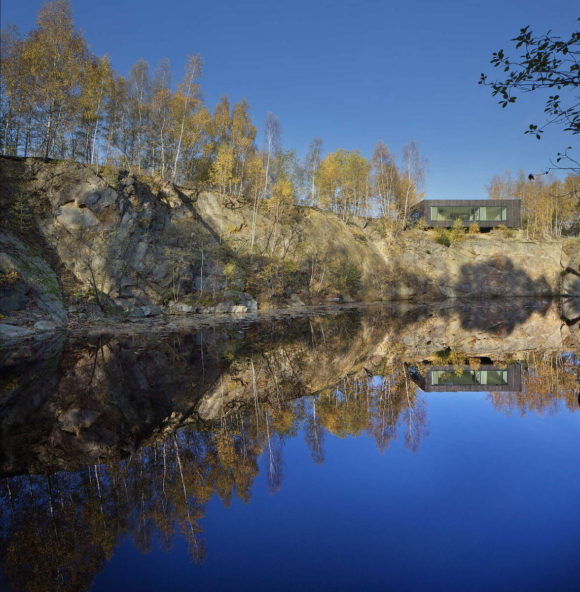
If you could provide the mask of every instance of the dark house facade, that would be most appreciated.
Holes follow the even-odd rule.
[[[508,199],[504,200],[424,200],[418,203],[413,209],[413,214],[417,219],[421,217],[425,219],[427,226],[434,227],[451,227],[457,218],[461,219],[467,227],[475,221],[481,228],[493,228],[501,225],[516,228],[521,226],[521,201],[516,199]]]

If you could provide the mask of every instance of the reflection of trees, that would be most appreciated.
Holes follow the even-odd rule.
[[[76,473],[59,472],[51,476],[21,476],[3,480],[2,501],[7,509],[6,519],[2,523],[2,550],[5,571],[14,588],[20,590],[84,590],[111,555],[121,536],[129,533],[140,552],[149,552],[155,536],[168,550],[176,531],[187,539],[192,559],[198,561],[203,558],[203,545],[200,539],[198,521],[203,515],[203,507],[215,492],[225,504],[230,502],[234,489],[241,499],[249,499],[250,486],[257,472],[257,456],[263,448],[262,436],[228,421],[214,431],[185,430],[137,453],[131,458],[112,465],[92,465]]]
[[[489,396],[495,408],[500,411],[509,412],[517,411],[522,415],[534,411],[540,414],[545,413],[557,413],[563,406],[570,410],[578,409],[579,399],[580,358],[576,355],[572,354],[548,355],[540,353],[530,353],[527,358],[524,371],[522,375],[522,392],[492,392]]]
[[[331,433],[340,437],[356,436],[366,432],[373,437],[379,450],[383,453],[389,446],[391,441],[397,437],[399,430],[404,432],[404,443],[411,451],[416,451],[427,430],[427,420],[425,403],[417,397],[417,389],[409,380],[401,363],[392,367],[381,369],[382,374],[362,380],[357,378],[344,378],[336,388],[322,392],[316,403],[321,424]],[[313,449],[313,457],[316,457],[317,449]],[[310,445],[313,438],[308,439]]]
[[[130,535],[140,552],[147,553],[156,539],[168,551],[177,532],[185,538],[193,561],[203,561],[204,550],[199,523],[209,500],[215,495],[227,506],[235,496],[246,502],[250,500],[252,485],[259,471],[259,458],[263,455],[270,490],[275,493],[281,486],[283,441],[302,433],[315,462],[324,462],[325,432],[342,437],[369,434],[383,453],[398,436],[409,450],[416,451],[427,430],[426,408],[402,363],[393,362],[343,378],[334,387],[325,389],[310,399],[290,400],[293,381],[280,379],[268,398],[259,396],[225,415],[216,422],[187,427],[137,451],[129,458],[105,465],[92,464],[77,472],[59,472],[49,476],[20,476],[4,479],[0,484],[0,502],[5,510],[0,526],[2,542],[0,548],[5,572],[14,589],[84,591],[111,556],[122,537]],[[571,355],[549,356],[530,354],[526,360],[522,393],[490,393],[494,406],[501,411],[555,411],[562,403],[569,409],[577,408],[578,358]],[[282,361],[269,359],[270,368],[276,368]],[[265,385],[257,378],[257,389]]]
[[[219,420],[186,427],[134,452],[132,456],[116,463],[92,464],[77,472],[60,472],[47,476],[19,476],[0,480],[0,502],[4,510],[0,528],[0,551],[6,575],[14,589],[80,591],[88,588],[93,578],[111,557],[120,539],[128,534],[142,553],[148,552],[156,540],[168,551],[177,532],[186,539],[192,561],[203,561],[204,549],[199,521],[204,515],[206,505],[215,494],[227,506],[235,496],[247,503],[251,497],[251,487],[257,475],[261,455],[270,491],[275,492],[282,486],[284,440],[302,434],[316,463],[324,462],[325,433],[329,432],[340,437],[370,435],[383,453],[397,437],[409,449],[415,452],[428,430],[426,408],[402,363],[396,359],[342,378],[334,387],[323,389],[317,396],[292,400],[293,389],[303,384],[291,378],[298,370],[289,351],[282,350],[256,366],[256,397],[227,411]],[[549,356],[530,353],[524,364],[522,393],[491,393],[490,398],[498,411],[553,412],[563,404],[570,409],[577,408],[578,358],[571,355]],[[446,359],[476,365],[462,354],[445,352]],[[268,390],[264,366],[279,378]],[[282,361],[287,358],[286,375],[282,371]]]
[[[0,548],[5,572],[14,589],[39,590],[85,590],[110,557],[121,538],[129,533],[139,551],[147,553],[156,539],[168,551],[177,532],[187,540],[192,560],[203,561],[204,552],[199,521],[209,500],[215,495],[227,506],[235,496],[246,502],[250,500],[252,484],[259,471],[259,458],[263,454],[270,490],[274,492],[281,487],[283,440],[302,432],[316,463],[324,460],[324,429],[343,437],[367,432],[375,439],[380,450],[384,451],[402,426],[406,445],[415,450],[425,429],[424,409],[402,371],[383,377],[345,378],[336,388],[326,390],[310,401],[303,399],[293,402],[281,398],[272,405],[247,406],[225,416],[213,425],[191,426],[141,449],[130,458],[106,465],[90,465],[77,472],[59,472],[49,476],[20,476],[4,479],[0,484],[0,502],[7,512],[0,524],[2,542]]]
[[[236,497],[249,502],[252,484],[262,466],[272,493],[282,487],[284,440],[303,436],[315,463],[324,462],[327,432],[341,437],[369,435],[382,453],[397,439],[410,450],[416,451],[428,429],[425,403],[418,397],[411,369],[423,370],[428,358],[414,365],[416,340],[433,349],[430,319],[412,308],[405,319],[384,313],[365,316],[356,311],[337,316],[261,323],[245,330],[213,331],[163,337],[120,337],[68,346],[63,350],[49,348],[27,380],[13,378],[25,374],[27,360],[8,367],[0,400],[3,412],[0,433],[4,445],[0,458],[9,471],[49,472],[59,467],[83,469],[44,476],[18,476],[0,480],[0,503],[4,513],[0,525],[0,555],[6,575],[15,590],[85,590],[112,555],[121,538],[129,535],[144,553],[158,540],[168,551],[177,532],[187,540],[192,560],[201,561],[205,557],[199,522],[214,495],[227,505]],[[577,408],[578,358],[570,355],[549,356],[537,353],[518,360],[523,369],[522,393],[492,393],[491,402],[500,411],[553,411],[562,406]],[[462,371],[465,366],[477,370],[482,359],[447,348],[430,357]],[[407,324],[415,334],[408,347]],[[422,318],[426,325],[421,333],[417,327]],[[487,317],[481,306],[477,315]]]

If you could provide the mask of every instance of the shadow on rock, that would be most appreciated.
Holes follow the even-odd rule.
[[[510,258],[506,256],[497,256],[483,262],[463,265],[460,270],[460,277],[455,286],[455,293],[460,294],[484,297],[514,296],[531,297],[552,296],[553,292],[547,280],[542,276],[535,280],[530,277],[526,271],[516,268]]]
[[[471,301],[458,303],[455,309],[458,315],[463,329],[470,330],[480,330],[497,336],[510,335],[516,327],[525,323],[533,313],[538,313],[544,316],[554,303],[549,299],[536,299],[516,298],[514,299],[501,299],[476,302]]]

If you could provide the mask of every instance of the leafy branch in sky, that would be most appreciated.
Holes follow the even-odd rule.
[[[555,35],[550,31],[543,35],[537,36],[527,26],[520,30],[520,34],[511,40],[515,42],[515,48],[521,51],[520,55],[514,58],[509,56],[501,49],[494,53],[490,62],[495,68],[502,68],[505,78],[489,82],[487,74],[481,74],[479,85],[491,86],[492,96],[499,96],[499,104],[504,108],[518,99],[517,92],[532,92],[542,89],[554,90],[545,101],[544,110],[547,119],[544,123],[531,123],[525,133],[533,135],[539,140],[547,125],[563,126],[563,130],[575,134],[580,133],[580,98],[577,91],[580,81],[580,32],[573,32],[567,40]]]

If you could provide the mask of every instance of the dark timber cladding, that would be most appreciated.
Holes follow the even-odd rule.
[[[451,227],[457,218],[461,219],[466,226],[475,222],[482,228],[491,228],[503,225],[507,227],[521,227],[521,201],[516,199],[507,199],[503,200],[424,200],[418,203],[413,209],[415,216],[423,216],[428,226],[434,227],[438,226],[445,227]]]

